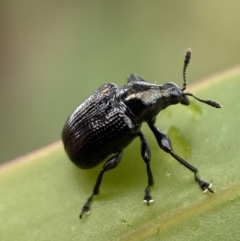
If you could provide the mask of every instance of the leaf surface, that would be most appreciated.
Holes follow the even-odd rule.
[[[100,194],[94,198],[91,208],[92,212],[81,220],[78,217],[83,204],[91,193],[97,176],[102,164],[91,170],[81,170],[75,167],[68,159],[60,142],[54,144],[4,165],[0,169],[0,224],[1,241],[16,240],[20,241],[41,240],[122,240],[170,240],[238,240],[240,236],[240,217],[239,213],[240,201],[240,169],[239,152],[240,140],[239,136],[240,110],[240,67],[237,67],[207,79],[187,88],[188,91],[203,99],[212,99],[219,102],[223,105],[223,109],[215,109],[196,101],[190,97],[190,106],[172,106],[160,113],[157,120],[158,128],[168,133],[172,141],[173,148],[177,154],[184,158],[199,169],[202,179],[208,181],[212,180],[215,193],[203,193],[195,182],[193,174],[174,160],[170,155],[163,152],[158,146],[153,135],[144,124],[143,129],[152,151],[152,168],[155,180],[155,186],[150,190],[155,202],[148,207],[144,205],[142,201],[147,181],[145,166],[140,154],[140,143],[137,139],[125,150],[123,159],[117,168],[108,173],[104,176]]]

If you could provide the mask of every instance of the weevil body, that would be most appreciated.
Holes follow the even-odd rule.
[[[69,117],[63,129],[62,138],[65,150],[71,161],[81,168],[85,169],[94,167],[110,155],[99,174],[92,194],[84,205],[80,214],[80,219],[86,213],[90,212],[90,204],[94,195],[98,195],[103,175],[107,171],[116,167],[121,160],[124,148],[130,144],[138,136],[141,141],[141,154],[143,159],[146,164],[148,180],[148,184],[145,190],[144,201],[148,204],[153,201],[149,191],[154,182],[150,164],[150,148],[141,130],[142,123],[146,122],[155,136],[160,148],[174,157],[179,162],[195,174],[195,179],[198,183],[203,191],[208,191],[213,192],[211,188],[211,184],[200,179],[197,169],[179,156],[173,150],[169,137],[155,126],[156,117],[160,111],[166,108],[170,105],[174,105],[180,103],[184,105],[189,105],[189,100],[187,96],[191,96],[200,101],[216,108],[221,108],[221,105],[216,102],[208,100],[203,100],[195,96],[191,93],[185,92],[187,84],[185,76],[186,69],[191,57],[191,51],[187,50],[185,57],[183,72],[183,87],[179,88],[176,84],[170,82],[162,85],[152,84],[132,73],[128,78],[128,82],[124,87],[119,87],[112,83],[105,84],[98,89],[83,102]]]

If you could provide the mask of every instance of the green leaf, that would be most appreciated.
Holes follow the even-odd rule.
[[[85,215],[81,221],[78,217],[82,206],[91,192],[101,165],[93,169],[83,170],[76,168],[68,159],[60,142],[55,143],[45,148],[2,166],[0,170],[0,232],[1,240],[7,241],[51,240],[122,240],[185,240],[238,240],[240,236],[239,224],[240,220],[239,210],[240,204],[240,169],[239,152],[240,140],[239,135],[240,91],[240,66],[189,87],[188,91],[193,93],[200,98],[216,100],[223,105],[223,109],[215,109],[201,103],[190,97],[191,106],[172,106],[160,113],[158,117],[157,126],[168,134],[171,138],[175,152],[195,166],[200,170],[200,176],[207,181],[212,180],[215,193],[203,193],[195,182],[192,173],[159,148],[152,134],[144,124],[143,129],[152,151],[152,168],[155,179],[155,186],[150,190],[155,202],[148,207],[144,205],[142,201],[147,180],[145,165],[140,156],[139,140],[134,141],[124,152],[124,157],[118,168],[109,172],[104,176],[100,194],[93,199],[91,215]]]

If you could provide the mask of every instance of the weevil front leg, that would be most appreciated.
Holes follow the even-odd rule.
[[[118,153],[107,160],[99,174],[96,182],[94,187],[92,195],[89,197],[83,207],[81,212],[79,216],[81,220],[82,216],[83,218],[84,213],[90,213],[90,205],[93,198],[93,197],[99,193],[100,186],[102,181],[102,178],[105,172],[112,169],[116,168],[120,161],[122,157],[123,153],[123,151],[119,151]]]
[[[187,168],[194,173],[195,177],[195,181],[196,180],[203,191],[204,192],[209,191],[213,194],[213,190],[211,188],[212,184],[201,180],[198,174],[198,169],[186,161],[175,153],[172,148],[171,142],[168,136],[163,132],[156,127],[153,122],[149,122],[148,124],[150,128],[154,134],[161,149],[170,154],[179,162]]]
[[[151,169],[150,165],[151,153],[149,146],[142,132],[139,132],[139,136],[141,141],[141,155],[143,159],[146,164],[147,173],[148,179],[148,184],[145,190],[145,195],[143,201],[147,203],[148,206],[153,200],[150,194],[150,185],[151,187],[154,183],[153,175]]]

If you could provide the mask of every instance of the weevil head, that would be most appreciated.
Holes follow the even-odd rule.
[[[189,105],[189,103],[190,103],[188,98],[184,93],[181,88],[180,88],[174,83],[171,82],[167,83],[163,84],[165,85],[160,86],[160,90],[162,97],[163,109],[169,106],[170,105],[175,105],[179,103],[185,105]]]

